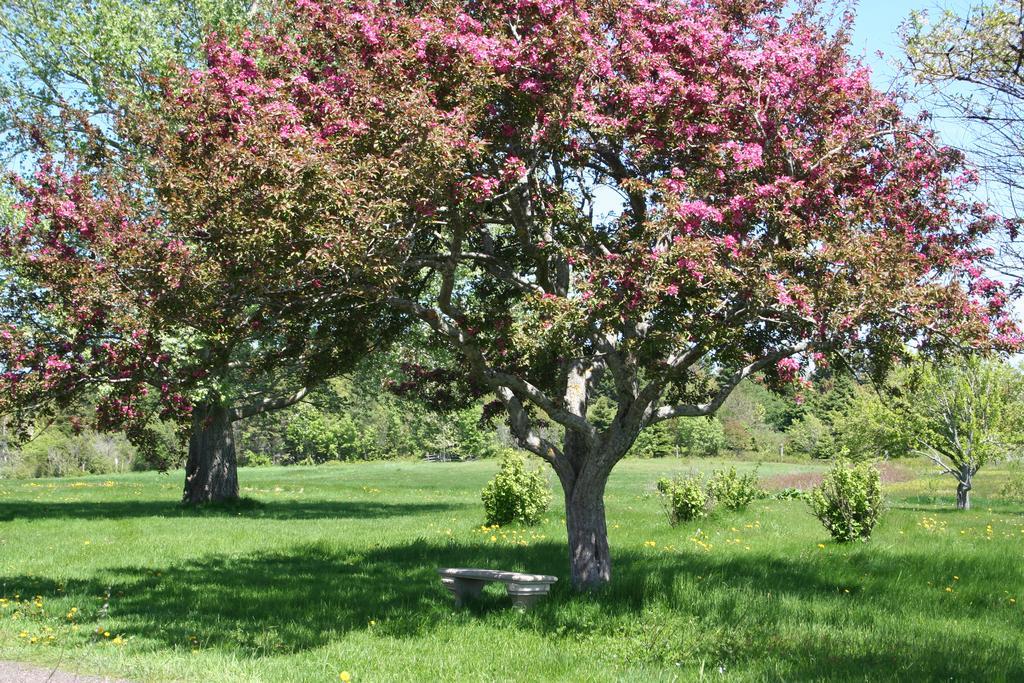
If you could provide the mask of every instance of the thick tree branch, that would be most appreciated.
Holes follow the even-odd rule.
[[[520,401],[511,390],[506,387],[500,387],[496,392],[505,407],[509,417],[510,429],[522,447],[544,459],[557,468],[564,465],[561,461],[562,453],[555,445],[541,436],[534,430],[532,421]]]
[[[567,428],[578,432],[591,444],[597,437],[597,429],[583,417],[575,415],[559,406],[539,388],[528,381],[506,372],[496,369],[489,364],[470,334],[449,319],[443,311],[409,300],[391,297],[387,302],[393,306],[416,316],[425,322],[438,333],[449,340],[465,357],[475,378],[497,392],[501,388],[511,389],[520,399],[528,400],[541,409],[552,419]]]
[[[779,350],[743,367],[732,375],[709,402],[701,404],[691,405],[663,406],[654,411],[645,423],[649,425],[677,417],[696,417],[712,415],[717,411],[735,388],[744,379],[764,368],[783,359],[814,348],[816,343],[809,341],[794,346]]]
[[[231,420],[236,421],[249,418],[266,412],[270,412],[286,408],[299,402],[310,392],[312,387],[307,386],[302,388],[290,395],[276,398],[266,398],[258,402],[231,409]]]

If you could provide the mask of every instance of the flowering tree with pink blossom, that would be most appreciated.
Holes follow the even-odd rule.
[[[438,198],[417,204],[419,230],[427,246],[404,261],[406,279],[430,282],[417,297],[391,296],[391,305],[418,318],[463,359],[472,381],[495,394],[521,444],[551,464],[564,490],[572,581],[579,588],[599,587],[612,576],[603,497],[607,477],[645,427],[677,417],[712,415],[742,380],[757,373],[774,383],[798,380],[805,365],[837,359],[881,373],[912,339],[923,352],[959,344],[1013,346],[1020,340],[999,284],[983,278],[975,262],[983,253],[977,241],[999,222],[967,198],[972,179],[955,151],[942,147],[931,132],[902,115],[898,100],[873,90],[867,70],[846,53],[846,28],[832,34],[813,1],[791,8],[772,0],[570,2],[562,0],[443,2],[420,8],[386,1],[344,4],[306,0],[294,7],[310,33],[353,40],[364,63],[404,71],[403,86],[425,95],[427,125],[458,159],[457,172]],[[611,385],[617,415],[600,429],[586,415],[601,382]],[[565,428],[562,443],[553,443],[537,428],[542,418]],[[295,145],[315,145],[316,136],[304,128],[291,138]],[[374,125],[349,124],[352,136],[366,135]],[[337,59],[319,77],[347,67]],[[292,98],[280,106],[308,107]]]
[[[978,242],[999,220],[968,199],[971,180],[958,153],[943,147],[929,130],[902,115],[899,100],[872,89],[867,70],[847,54],[846,28],[830,33],[831,16],[809,1],[792,8],[777,0],[484,0],[413,5],[385,0],[300,0],[265,30],[219,52],[183,91],[178,145],[155,144],[167,166],[160,196],[195,244],[223,244],[230,257],[223,280],[235,293],[274,292],[316,312],[315,320],[339,320],[326,302],[347,300],[359,261],[385,254],[386,277],[357,278],[360,292],[420,321],[461,359],[471,383],[494,394],[520,444],[551,464],[564,490],[572,584],[586,590],[609,582],[611,569],[603,493],[609,475],[643,429],[665,420],[713,414],[741,381],[756,374],[773,384],[799,380],[808,364],[838,361],[881,372],[913,342],[924,353],[956,346],[1015,346],[1020,340],[999,284],[980,277]],[[586,415],[600,385],[609,387],[616,409],[611,423],[597,427]],[[539,427],[543,419],[562,425],[565,437],[556,444]],[[273,266],[253,282],[247,273]]]
[[[24,426],[86,398],[97,400],[96,428],[124,430],[138,444],[146,446],[153,418],[178,420],[190,434],[184,501],[199,503],[237,498],[238,490],[232,422],[299,402],[320,380],[343,372],[402,328],[404,313],[382,309],[383,295],[399,282],[398,262],[411,251],[413,207],[430,202],[443,182],[448,146],[430,143],[429,108],[392,85],[399,76],[380,65],[358,67],[359,55],[341,30],[333,31],[331,46],[303,42],[301,28],[282,17],[279,25],[237,36],[210,35],[205,46],[206,65],[168,81],[158,111],[127,101],[115,133],[132,144],[113,149],[84,116],[67,115],[90,139],[84,149],[46,149],[50,135],[37,135],[42,160],[31,177],[15,178],[17,216],[0,235],[6,279],[0,315],[0,410],[16,413]],[[332,60],[350,61],[343,72],[325,78],[306,57],[330,49]]]
[[[552,465],[564,492],[572,583],[590,589],[610,581],[611,569],[603,495],[608,476],[644,428],[675,417],[712,415],[741,381],[758,373],[772,384],[797,380],[807,364],[839,361],[881,373],[913,343],[924,353],[954,346],[1015,346],[1021,340],[1000,285],[981,276],[979,239],[999,222],[966,193],[973,181],[958,152],[942,146],[932,132],[902,115],[898,99],[873,89],[867,69],[848,55],[846,28],[832,34],[816,3],[722,0],[575,2],[556,0],[487,1],[447,6],[422,21],[425,47],[416,57],[433,65],[444,92],[464,92],[451,111],[463,121],[463,173],[444,204],[427,208],[438,238],[433,249],[408,263],[437,283],[420,298],[393,299],[393,305],[418,317],[464,358],[470,374],[497,396],[520,443]],[[587,418],[588,406],[601,382],[609,384],[617,410],[612,424],[600,429]],[[561,443],[550,442],[537,426],[543,417],[565,428]],[[331,10],[308,4],[327,28]]]

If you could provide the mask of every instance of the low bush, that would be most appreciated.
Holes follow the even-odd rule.
[[[868,463],[851,465],[845,461],[838,461],[827,474],[821,484],[809,493],[809,504],[814,514],[822,523],[836,542],[847,542],[855,540],[867,540],[878,520],[882,507],[882,496],[879,469]]]
[[[684,477],[677,477],[673,479],[663,478],[657,481],[657,488],[661,496],[670,524],[674,526],[680,523],[708,516],[714,510],[714,499],[709,493],[703,474],[696,474]]]
[[[998,494],[1002,497],[1017,500],[1024,500],[1024,465],[1020,462],[1015,462],[1010,465],[1008,474],[1005,480],[999,489]]]
[[[708,485],[708,492],[717,504],[734,511],[745,509],[750,502],[759,497],[760,489],[758,485],[758,478],[756,470],[744,475],[739,475],[734,467],[730,467],[728,471],[715,471]]]
[[[799,489],[794,487],[789,487],[776,491],[772,497],[778,500],[798,500],[807,498],[807,494]]]
[[[766,497],[767,493],[758,486],[758,477],[756,471],[740,476],[733,466],[725,471],[715,471],[709,480],[702,474],[694,474],[672,478],[662,478],[657,481],[656,486],[664,505],[670,524],[674,526],[680,523],[709,516],[718,505],[734,511],[745,509],[750,502],[756,499]]]
[[[516,521],[531,525],[539,523],[543,514],[547,511],[551,499],[551,495],[547,479],[538,469],[528,469],[524,457],[517,453],[511,453],[503,458],[498,474],[484,488],[481,495],[488,524],[505,524]]]
[[[249,467],[262,467],[274,465],[273,459],[269,454],[261,452],[254,452],[250,450],[245,450],[239,459],[239,465]]]

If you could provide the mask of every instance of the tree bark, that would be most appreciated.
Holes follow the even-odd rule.
[[[572,586],[578,590],[590,591],[600,588],[611,580],[611,560],[607,532],[605,507],[603,499],[605,480],[596,479],[578,480],[570,487],[565,489],[566,519]]]
[[[230,408],[220,403],[201,403],[194,406],[183,500],[184,504],[194,504],[238,500],[237,462],[232,427],[232,414]]]
[[[957,496],[957,501],[956,508],[962,510],[970,510],[970,491],[972,487],[972,473],[970,465],[961,465],[960,472],[958,477]]]
[[[610,468],[600,467],[599,453],[593,451],[579,434],[567,429],[563,443],[563,457],[555,467],[564,493],[569,556],[572,586],[577,590],[590,591],[600,588],[609,582],[611,577],[611,560],[607,534],[605,503],[603,499]]]

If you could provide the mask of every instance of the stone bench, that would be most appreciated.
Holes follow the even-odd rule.
[[[454,596],[456,606],[461,606],[470,599],[478,597],[486,584],[492,582],[502,582],[506,584],[507,591],[515,606],[522,609],[527,609],[548,593],[552,584],[558,580],[556,576],[527,574],[515,572],[466,568],[439,568],[438,572],[444,585]]]

